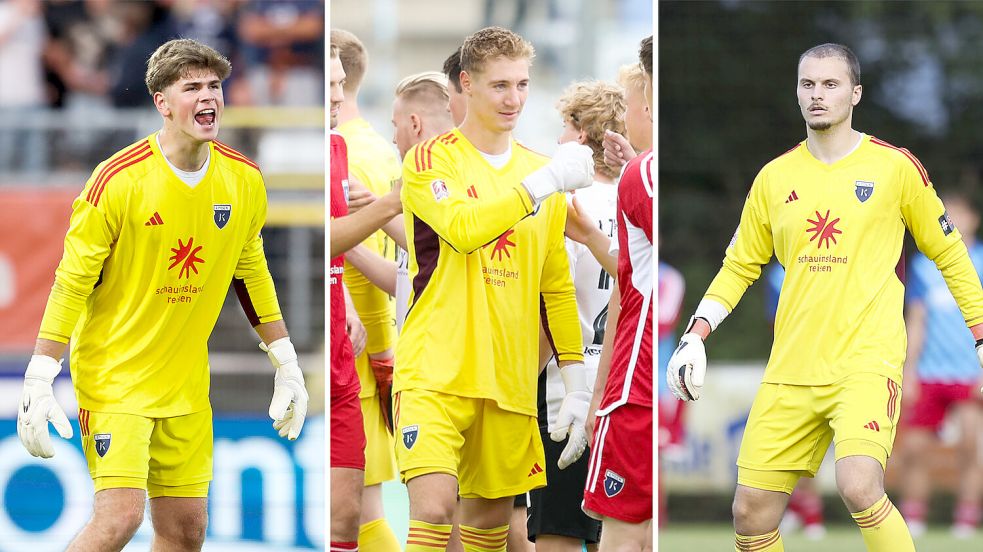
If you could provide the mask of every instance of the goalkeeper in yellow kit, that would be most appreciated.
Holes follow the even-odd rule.
[[[892,448],[900,409],[901,381],[906,345],[902,312],[904,285],[895,272],[901,258],[905,228],[910,232],[919,249],[938,266],[977,341],[978,357],[983,336],[983,291],[959,233],[953,225],[924,168],[910,152],[852,129],[852,111],[861,98],[859,62],[846,46],[826,43],[806,51],[798,60],[797,99],[807,126],[807,139],[765,166],[755,179],[743,209],[740,224],[720,270],[707,291],[667,367],[668,386],[682,401],[699,399],[706,366],[703,341],[731,311],[774,253],[787,271],[776,316],[774,345],[750,414],[738,459],[738,483],[733,507],[736,535],[735,550],[760,552],[784,550],[777,527],[797,478],[814,476],[831,441],[835,448],[837,486],[843,500],[859,527],[868,550],[882,552],[914,551],[906,523],[883,491],[884,467]]]
[[[35,456],[50,457],[55,453],[47,428],[49,420],[65,439],[73,435],[65,414],[53,398],[51,384],[61,369],[61,358],[71,338],[71,374],[78,400],[83,449],[96,490],[93,516],[67,550],[120,550],[140,526],[148,494],[154,530],[153,550],[201,550],[207,524],[207,493],[212,474],[212,436],[207,343],[231,283],[276,369],[273,400],[268,410],[281,436],[296,439],[303,425],[309,396],[281,315],[259,232],[265,223],[267,201],[261,173],[253,161],[216,140],[224,105],[221,82],[231,73],[230,62],[213,49],[186,38],[163,44],[149,59],[145,82],[163,122],[162,129],[117,153],[97,167],[75,202],[64,249],[41,325],[36,348],[27,369],[17,428],[23,445]]]

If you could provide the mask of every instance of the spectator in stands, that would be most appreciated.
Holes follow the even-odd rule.
[[[317,0],[283,0],[273,3],[265,0],[251,0],[243,10],[238,25],[239,36],[243,45],[243,64],[248,71],[247,76],[252,103],[275,105],[319,105],[323,103],[324,33],[324,4]]]
[[[44,26],[38,0],[12,0],[0,4],[0,84],[0,120],[4,121],[4,128],[0,128],[0,173],[12,170],[16,161],[20,160],[20,168],[38,174],[47,164],[47,149],[42,129],[25,129],[23,124],[31,122],[33,116],[45,103],[45,99],[41,60],[45,37]]]

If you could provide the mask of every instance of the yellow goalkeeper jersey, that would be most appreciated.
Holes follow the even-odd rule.
[[[495,169],[457,129],[411,148],[404,161],[402,196],[409,253],[410,306],[397,347],[394,391],[419,388],[461,396],[495,400],[502,409],[536,416],[539,326],[542,315],[547,333],[560,360],[583,360],[582,342],[575,296],[564,241],[566,206],[564,197],[556,193],[535,209],[520,181],[549,160],[512,140],[510,160],[501,169]]]
[[[394,300],[384,291],[374,285],[346,260],[345,267],[345,285],[348,289],[357,312],[367,332],[366,350],[356,359],[356,367],[361,385],[360,398],[376,395],[376,383],[367,358],[367,353],[377,353],[393,347],[396,341],[395,310]],[[356,118],[339,125],[335,129],[344,137],[348,147],[349,177],[361,183],[377,196],[381,196],[391,191],[395,181],[401,177],[401,165],[392,144],[383,139],[364,118]],[[380,229],[361,243],[364,247],[390,260],[397,261],[396,244]]]
[[[983,322],[983,290],[963,243],[921,163],[909,152],[865,134],[856,150],[833,164],[822,163],[810,153],[805,141],[765,166],[756,177],[745,204],[737,232],[727,249],[723,266],[704,295],[732,310],[774,252],[786,271],[775,322],[775,338],[763,382],[823,386],[857,371],[878,373],[900,383],[907,341],[902,313],[904,286],[897,273],[903,269],[902,246],[906,227],[920,250],[940,268],[969,326]]]
[[[80,407],[86,410],[134,414],[149,417],[170,417],[207,409],[209,388],[208,340],[232,282],[251,324],[280,320],[281,315],[260,236],[267,212],[265,189],[259,168],[242,154],[216,141],[210,145],[210,162],[204,177],[193,189],[172,173],[153,135],[117,153],[96,168],[75,203],[64,247],[38,337],[63,342],[72,339],[71,371]]]

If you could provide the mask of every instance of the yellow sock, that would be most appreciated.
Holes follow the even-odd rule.
[[[506,525],[490,529],[481,529],[460,525],[461,539],[465,552],[505,552],[509,526]]]
[[[762,535],[747,536],[736,534],[735,547],[735,552],[784,552],[784,548],[782,539],[778,529]]]
[[[450,536],[452,525],[448,524],[432,524],[425,522],[411,519],[409,523],[409,528],[405,550],[405,552],[420,552],[445,551]]]
[[[401,548],[396,537],[385,518],[380,518],[361,525],[359,530],[358,541],[360,550],[386,552],[400,552]]]
[[[913,541],[904,519],[885,494],[881,499],[869,508],[863,511],[851,514],[861,530],[862,536],[868,552],[915,552]]]

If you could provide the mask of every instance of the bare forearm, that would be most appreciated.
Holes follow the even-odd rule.
[[[347,252],[345,258],[374,285],[390,295],[395,297],[396,277],[397,269],[396,264],[361,246],[356,246]]]
[[[408,250],[403,215],[399,214],[393,218],[382,227],[382,230],[400,247],[405,250]]]
[[[592,255],[609,275],[617,276],[617,267],[618,261],[617,256],[610,254],[610,239],[599,230],[592,234],[587,244],[586,244]]]
[[[33,355],[41,355],[48,356],[57,360],[60,360],[63,356],[68,344],[43,338],[39,338],[36,340],[36,344]]]
[[[273,342],[284,337],[288,337],[287,329],[284,321],[282,319],[272,322],[262,323],[254,327],[255,330],[263,342],[268,345]]]
[[[602,348],[598,363],[598,369],[593,394],[592,404],[600,404],[600,399],[603,395],[611,365],[615,335],[618,322],[620,315],[620,290],[618,286],[614,286],[609,301]]]
[[[354,247],[391,220],[395,216],[401,212],[398,196],[392,198],[393,193],[387,195],[353,214],[337,218],[331,220],[330,256],[333,258],[344,253]]]

